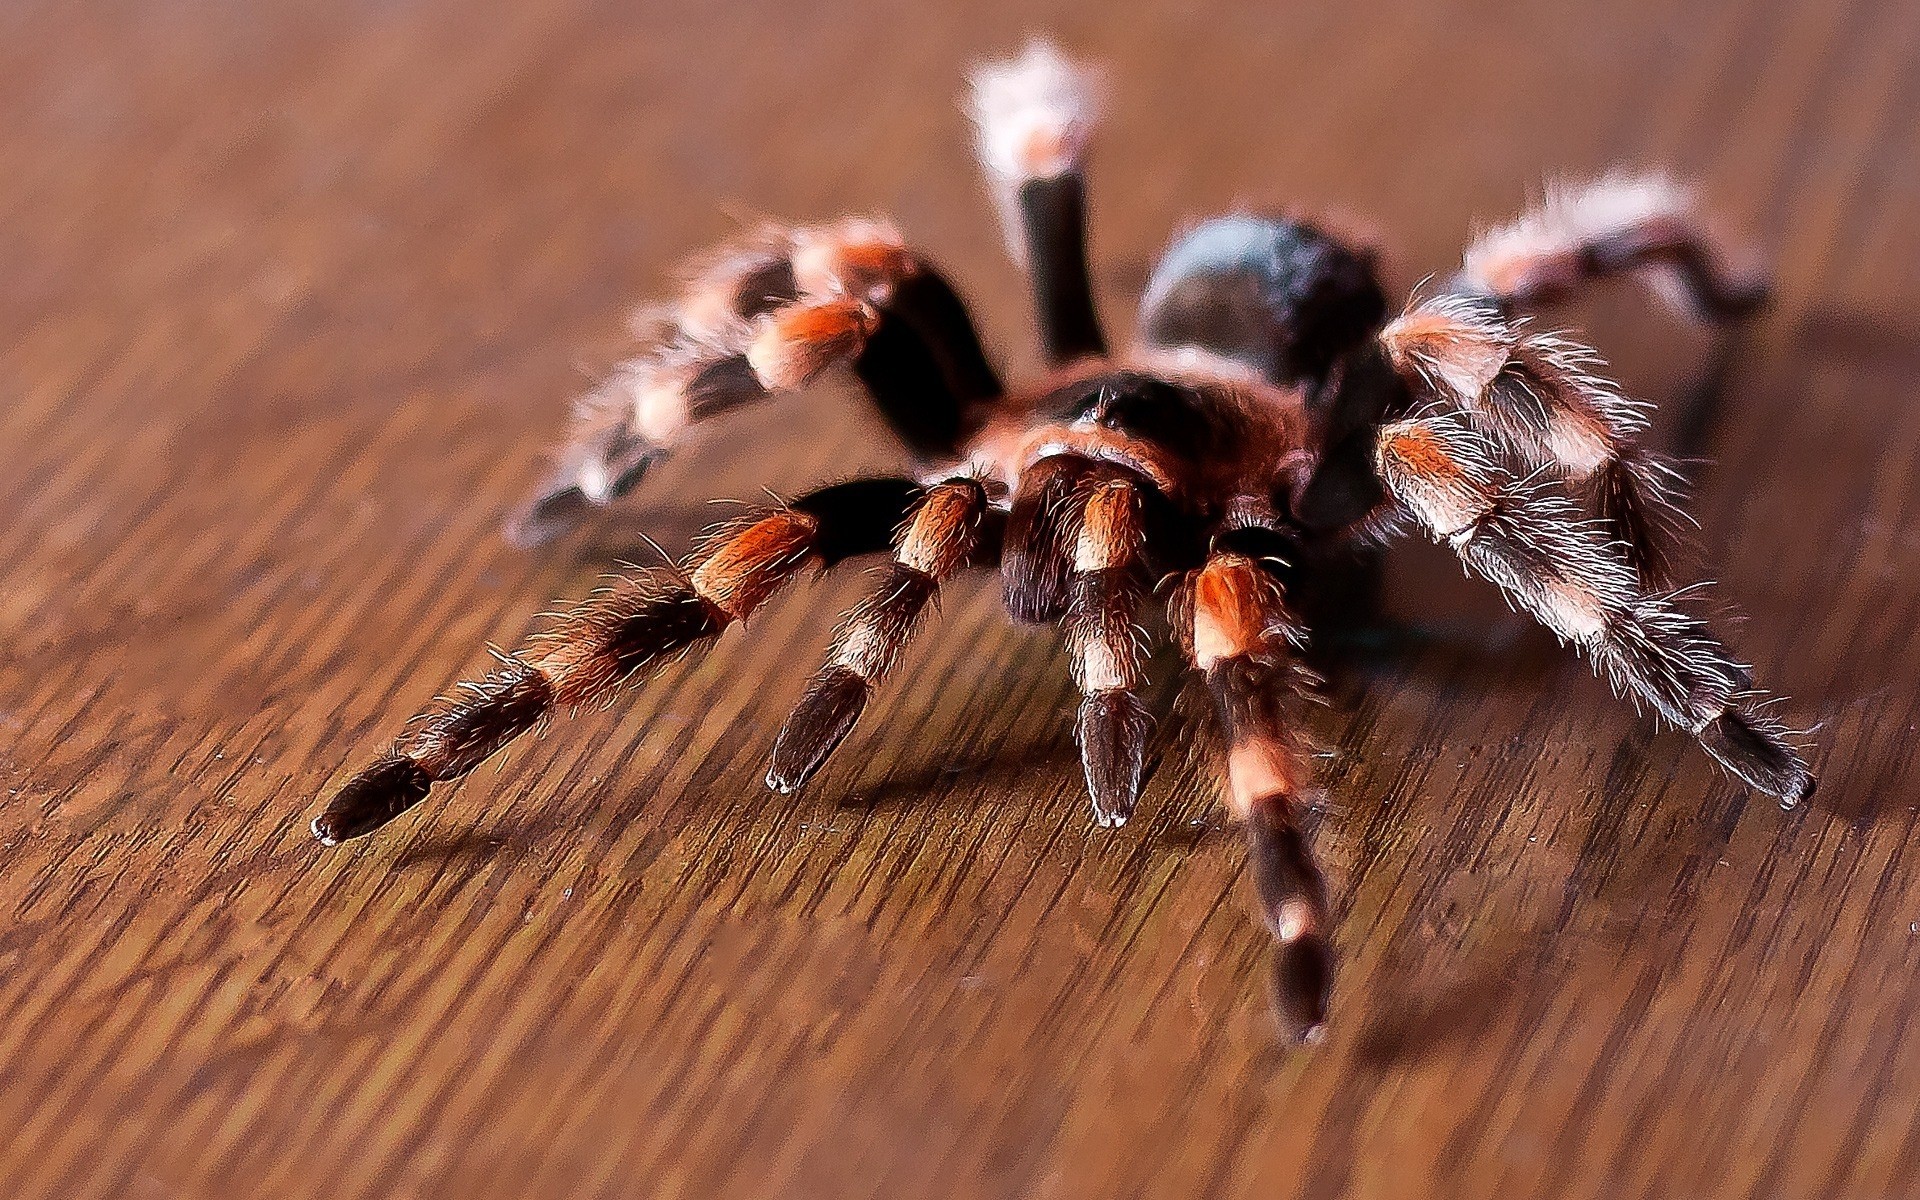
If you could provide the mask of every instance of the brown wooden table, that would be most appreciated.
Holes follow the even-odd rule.
[[[1920,503],[1920,5],[1890,1],[1573,5],[1561,16],[1477,4],[1262,2],[1222,9],[986,4],[886,15],[848,4],[251,5],[14,3],[0,18],[0,1191],[16,1196],[921,1195],[1895,1197],[1920,1189],[1920,1047],[1910,1026],[1920,962],[1920,856],[1915,855]],[[889,211],[958,277],[1011,368],[1034,367],[1020,281],[999,250],[954,103],[966,63],[1044,28],[1113,68],[1114,100],[1095,166],[1098,285],[1118,325],[1171,227],[1226,206],[1291,204],[1366,214],[1389,241],[1398,286],[1447,268],[1467,229],[1513,212],[1545,176],[1663,162],[1690,176],[1778,270],[1778,305],[1726,348],[1655,315],[1628,289],[1570,314],[1670,416],[1662,436],[1713,460],[1696,471],[1704,565],[1748,616],[1735,638],[1816,742],[1821,792],[1793,814],[1728,782],[1688,741],[1637,720],[1568,656],[1425,546],[1400,553],[1388,584],[1404,647],[1337,674],[1321,724],[1343,969],[1329,1043],[1304,1055],[1274,1045],[1260,989],[1265,937],[1245,916],[1240,840],[1218,820],[1206,720],[1163,659],[1151,784],[1133,825],[1093,831],[1070,744],[1071,685],[1050,638],[1004,625],[990,584],[962,586],[842,755],[798,798],[762,789],[763,754],[861,574],[804,585],[705,656],[547,737],[370,842],[325,852],[305,832],[314,802],[424,701],[652,535],[678,551],[727,498],[897,461],[840,386],[731,421],[616,512],[535,554],[504,546],[497,524],[533,480],[571,396],[623,350],[627,307],[664,287],[673,262],[753,216]]]

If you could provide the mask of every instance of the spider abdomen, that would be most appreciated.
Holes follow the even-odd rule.
[[[1372,254],[1346,245],[1312,225],[1292,219],[1231,215],[1211,219],[1186,232],[1164,253],[1149,282],[1141,308],[1142,339],[1152,347],[1199,346],[1244,364],[1271,379],[1296,383],[1322,377],[1338,355],[1365,339],[1386,317],[1387,299],[1373,276]]]

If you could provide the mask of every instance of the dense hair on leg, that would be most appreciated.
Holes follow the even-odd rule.
[[[1281,1027],[1300,1040],[1315,1040],[1323,1027],[1332,980],[1326,888],[1299,824],[1299,811],[1312,780],[1298,713],[1314,682],[1292,653],[1303,636],[1286,609],[1279,584],[1263,563],[1243,553],[1217,549],[1202,567],[1186,575],[1170,602],[1171,621],[1192,663],[1205,679],[1226,744],[1227,804],[1249,837],[1248,861],[1263,922],[1274,936],[1273,995]]]
[[[1138,694],[1143,682],[1144,646],[1135,615],[1146,591],[1143,497],[1137,482],[1100,471],[1076,494],[1067,605],[1063,623],[1074,679],[1084,696],[1076,726],[1086,781],[1098,825],[1120,826],[1131,816],[1142,782],[1146,745],[1153,722]]]
[[[1647,424],[1646,406],[1627,397],[1603,375],[1604,364],[1593,350],[1569,339],[1516,326],[1483,302],[1451,295],[1415,305],[1383,330],[1379,340],[1390,362],[1421,400],[1460,411],[1491,441],[1490,455],[1509,458],[1523,469],[1542,469],[1562,482],[1566,493],[1583,500],[1607,522],[1610,534],[1622,544],[1644,587],[1666,586],[1686,520],[1675,502],[1679,473],[1637,441]]]
[[[1071,562],[1070,525],[1073,518],[1071,507],[1084,482],[1095,473],[1095,465],[1078,456],[1060,455],[1042,459],[1023,473],[1011,503],[1002,566],[1004,604],[1011,618],[1022,623],[1037,624],[1055,621],[1066,609]]]
[[[956,293],[933,266],[914,254],[885,222],[853,219],[826,226],[758,231],[740,246],[711,256],[678,299],[655,315],[648,351],[618,366],[580,401],[554,471],[509,526],[509,536],[525,545],[564,530],[582,512],[624,494],[696,424],[733,408],[806,386],[837,363],[851,364],[882,415],[916,455],[951,458],[1000,394],[1000,382]]]
[[[985,489],[975,480],[960,477],[928,488],[895,541],[894,558],[880,570],[878,587],[844,620],[825,666],[816,674],[775,740],[767,783],[777,791],[790,792],[804,785],[852,730],[874,689],[887,677],[943,582],[968,565],[979,548],[987,504]]]
[[[681,569],[618,577],[594,596],[570,606],[481,680],[461,684],[409,724],[390,752],[351,778],[313,821],[314,836],[328,845],[369,833],[427,797],[429,786],[462,778],[517,737],[538,727],[555,711],[611,702],[618,689],[675,657],[709,642],[735,621],[742,620],[808,564],[886,548],[888,535],[920,492],[909,482],[867,480],[821,489],[791,505],[743,518],[718,529]],[[861,502],[874,508],[892,502],[892,511],[855,510]]]
[[[338,792],[312,824],[315,837],[329,845],[373,831],[427,796],[427,784],[458,780],[562,706],[571,707],[608,700],[620,683],[723,630],[732,618],[681,582],[651,577],[619,579],[595,597],[565,609],[556,623],[479,682],[465,683],[435,702],[396,742],[392,752],[355,776]]]
[[[1686,482],[1670,459],[1629,443],[1596,472],[1591,482],[1595,510],[1609,539],[1624,548],[1644,587],[1670,587],[1676,582],[1680,547],[1686,543],[1692,525],[1679,503]]]
[[[1497,449],[1459,415],[1438,415],[1388,424],[1380,432],[1376,466],[1390,491],[1435,539],[1452,547],[1469,569],[1499,586],[1508,597],[1564,639],[1578,644],[1617,691],[1699,738],[1705,748],[1734,774],[1791,805],[1812,791],[1813,777],[1778,727],[1760,718],[1749,674],[1702,622],[1683,611],[1674,598],[1645,594],[1620,550],[1557,493],[1536,481],[1514,480],[1499,467]]]

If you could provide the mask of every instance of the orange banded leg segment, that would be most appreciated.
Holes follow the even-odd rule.
[[[1317,1039],[1325,1021],[1333,971],[1325,884],[1298,822],[1298,811],[1312,780],[1306,752],[1290,710],[1299,705],[1310,679],[1290,653],[1300,634],[1287,613],[1277,581],[1256,560],[1238,553],[1216,551],[1176,594],[1173,622],[1211,694],[1227,745],[1227,800],[1231,814],[1244,825],[1249,841],[1249,861],[1262,919],[1277,942],[1273,962],[1273,995],[1282,1027],[1303,1042]]]
[[[1138,692],[1144,683],[1142,634],[1135,617],[1145,593],[1143,499],[1138,485],[1128,478],[1102,477],[1078,493],[1064,627],[1074,679],[1083,695],[1075,729],[1096,823],[1104,827],[1122,826],[1132,814],[1141,786],[1152,719]]]
[[[1619,274],[1643,277],[1659,297],[1681,315],[1704,322],[1725,322],[1749,315],[1765,304],[1770,290],[1763,276],[1733,266],[1733,257],[1708,228],[1688,190],[1660,176],[1614,176],[1583,187],[1550,189],[1542,205],[1511,223],[1480,235],[1469,248],[1453,285],[1456,291],[1490,297],[1509,310],[1555,304],[1572,298],[1596,281]]]
[[[1645,450],[1637,440],[1647,425],[1647,406],[1628,398],[1600,373],[1605,366],[1591,349],[1560,336],[1535,332],[1516,326],[1485,305],[1459,296],[1442,296],[1414,306],[1384,329],[1380,339],[1394,368],[1424,397],[1465,412],[1477,427],[1527,465],[1548,469],[1567,484],[1570,494],[1590,497],[1610,536],[1625,547],[1644,587],[1670,583],[1674,546],[1686,521],[1675,502],[1680,475],[1666,460]]]
[[[459,780],[519,736],[538,727],[557,710],[609,703],[622,685],[644,677],[669,660],[708,643],[735,621],[741,621],[804,567],[881,549],[919,490],[906,481],[866,480],[824,488],[782,508],[726,526],[678,572],[619,578],[600,594],[566,608],[553,626],[536,635],[480,681],[464,683],[414,720],[387,753],[348,781],[313,821],[314,836],[329,845],[372,832],[423,800],[433,784]]]
[[[785,794],[798,789],[818,770],[856,724],[874,689],[886,678],[943,583],[969,564],[980,544],[983,520],[988,512],[987,494],[977,481],[963,477],[930,487],[897,537],[893,560],[882,570],[880,585],[845,620],[824,667],[816,674],[775,740],[767,785]]]
[[[1766,696],[1754,690],[1750,673],[1706,626],[1667,597],[1645,593],[1618,548],[1587,522],[1565,496],[1539,484],[1513,480],[1500,469],[1485,438],[1458,416],[1442,415],[1384,425],[1377,440],[1376,468],[1391,493],[1436,540],[1451,546],[1470,570],[1500,587],[1507,597],[1563,638],[1578,645],[1617,692],[1694,735],[1711,756],[1745,782],[1791,806],[1812,792],[1814,777],[1786,739],[1786,731],[1760,711]]]
[[[623,364],[578,404],[569,441],[553,473],[509,527],[509,536],[526,545],[553,536],[589,507],[605,504],[631,489],[692,425],[735,407],[805,387],[834,364],[851,363],[884,415],[914,450],[931,457],[952,452],[1000,391],[999,379],[987,360],[962,302],[938,272],[905,247],[889,226],[855,219],[828,227],[763,233],[741,250],[719,253],[660,320],[653,349]]]

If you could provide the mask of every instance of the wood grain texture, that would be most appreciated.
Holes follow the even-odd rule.
[[[732,1195],[1893,1197],[1920,1191],[1920,1048],[1910,1028],[1920,951],[1915,745],[1920,669],[1920,6],[1898,0],[1540,6],[1312,0],[1215,6],[984,3],[909,15],[822,4],[268,5],[127,0],[96,6],[17,2],[0,19],[0,1085],[0,1184],[10,1196]],[[1240,840],[1220,825],[1204,708],[1155,660],[1160,725],[1140,814],[1124,831],[1093,831],[1071,747],[1072,684],[1050,639],[1006,626],[989,583],[961,581],[838,758],[798,797],[761,787],[770,738],[864,580],[857,569],[800,587],[609,713],[572,721],[367,843],[325,852],[305,832],[314,804],[422,703],[652,535],[680,550],[726,498],[893,463],[878,427],[836,386],[729,421],[610,516],[544,552],[516,553],[496,536],[585,374],[621,353],[624,312],[743,216],[890,212],[954,274],[1010,368],[1036,365],[1022,298],[974,179],[955,102],[965,64],[1040,28],[1109,63],[1116,87],[1094,168],[1094,232],[1102,310],[1122,322],[1157,250],[1179,222],[1245,202],[1367,214],[1403,287],[1450,265],[1468,228],[1510,214],[1545,175],[1662,162],[1693,178],[1778,271],[1779,303],[1725,354],[1618,292],[1575,314],[1636,390],[1666,404],[1665,437],[1712,460],[1696,472],[1705,566],[1748,617],[1734,638],[1817,737],[1821,792],[1794,814],[1743,792],[1682,737],[1655,733],[1437,552],[1408,547],[1389,578],[1407,647],[1341,674],[1320,725],[1342,970],[1330,1042],[1306,1055],[1275,1047],[1260,991],[1265,936],[1247,916]],[[1691,419],[1684,403],[1717,361],[1726,403]]]

